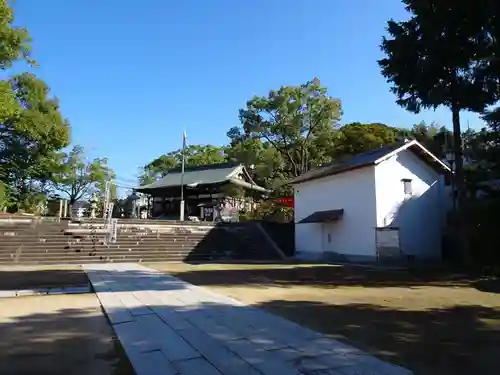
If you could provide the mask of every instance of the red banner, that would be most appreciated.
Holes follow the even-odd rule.
[[[277,204],[282,205],[284,206],[293,208],[294,206],[294,198],[292,197],[281,197],[276,200]]]

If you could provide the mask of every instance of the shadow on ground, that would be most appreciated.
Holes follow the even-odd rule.
[[[254,306],[284,317],[365,351],[387,361],[404,366],[414,371],[416,375],[467,375],[472,374],[497,375],[500,364],[500,309],[477,306],[457,306],[417,311],[399,310],[368,304],[358,304],[336,305],[334,300],[331,304],[273,299]],[[24,315],[0,323],[0,337],[7,338],[0,341],[0,374],[28,374],[30,369],[37,368],[37,374],[67,374],[59,369],[77,368],[83,372],[86,357],[72,359],[69,353],[81,351],[86,346],[109,340],[109,336],[94,333],[96,327],[102,326],[102,319],[85,308],[71,308],[48,314],[39,313]],[[186,284],[169,281],[165,286],[162,275],[135,271],[134,280],[135,287],[121,283],[119,271],[107,285],[120,291],[171,290],[186,288]],[[171,307],[167,304],[159,306],[150,305],[150,309],[173,310],[175,314],[194,324],[200,324],[200,315],[228,309],[228,306],[213,304],[185,310],[174,303]],[[267,270],[259,270],[258,274],[272,272],[278,283],[297,283],[297,274],[286,270]],[[340,280],[343,270],[331,267],[313,267],[316,277],[326,282],[332,273]],[[206,279],[209,274],[200,270],[196,284],[203,284],[203,279],[208,285],[233,282],[241,284],[249,281],[241,278],[236,281],[225,278]],[[385,286],[391,281],[381,276],[369,280],[365,278],[350,280],[355,285]],[[112,375],[129,375],[131,370],[126,366],[114,369]],[[423,283],[421,279],[402,278],[395,283]],[[29,361],[29,366],[18,371],[8,366],[18,362],[21,367]],[[443,283],[456,282],[446,278],[433,277],[434,282]],[[231,306],[232,313],[249,310],[244,306]],[[223,326],[232,322],[222,315],[218,323]],[[210,271],[210,275],[218,274],[227,275],[231,271]],[[179,274],[187,282],[192,273]],[[143,311],[128,310],[133,315],[143,315]],[[39,361],[50,364],[45,372]],[[272,335],[273,327],[268,327],[267,335]],[[141,288],[141,277],[147,287]],[[111,356],[116,356],[116,351],[110,350]],[[203,326],[208,327],[205,320]]]
[[[202,266],[198,269],[184,271],[159,267],[158,268],[197,285],[213,286],[218,285],[253,285],[265,287],[269,285],[285,287],[291,287],[298,285],[320,286],[324,288],[333,288],[343,286],[385,287],[441,286],[468,287],[479,279],[478,275],[439,269],[408,269],[394,270],[347,265],[340,266],[332,265],[312,265],[303,267],[290,267],[286,268],[269,266],[265,268],[218,269],[214,267],[206,270]]]
[[[274,300],[257,306],[282,316],[374,355],[381,359],[413,370],[416,375],[467,375],[472,374],[497,375],[500,364],[500,310],[476,307],[455,307],[447,309],[415,312],[390,310],[370,305],[335,306],[302,301],[294,302]],[[85,347],[108,340],[107,328],[102,327],[102,334],[96,333],[96,328],[89,332],[89,327],[102,326],[101,318],[89,315],[86,309],[64,309],[55,314],[34,314],[0,324],[0,335],[4,338],[0,344],[0,374],[5,375],[31,375],[34,368],[39,375],[67,374],[70,368],[72,374],[85,374],[89,370],[85,361],[94,360],[83,355],[76,358],[74,353],[85,352]],[[150,309],[176,309],[177,315],[188,320],[197,318],[208,309],[215,311],[228,307],[211,304],[204,307],[184,311],[177,306],[151,306]],[[110,372],[92,372],[96,375],[134,375],[133,371],[125,361]],[[99,355],[93,359],[116,360],[116,348]],[[233,309],[248,309],[245,307],[233,307]]]
[[[487,308],[478,306],[457,306],[449,308],[423,311],[405,311],[381,308],[380,306],[360,304],[340,305],[331,305],[301,301],[270,301],[259,305],[264,309],[329,335],[330,337],[341,340],[390,362],[398,363],[412,370],[418,375],[462,375],[477,374],[492,375],[497,374],[500,363],[500,309]]]
[[[5,375],[89,375],[136,375],[101,310],[97,299],[94,295],[64,296],[51,296],[21,297],[0,299],[0,374]]]
[[[83,270],[78,268],[70,269],[35,269],[18,269],[14,268],[10,269],[3,267],[0,271],[0,291],[5,290],[58,287],[65,286],[83,286],[88,284],[88,280]]]

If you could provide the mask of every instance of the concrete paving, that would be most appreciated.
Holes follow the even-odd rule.
[[[138,375],[188,375],[193,374],[246,375],[412,375],[411,371],[382,361],[357,349],[326,337],[309,329],[264,311],[137,264],[101,264],[83,266],[110,321],[135,370]]]

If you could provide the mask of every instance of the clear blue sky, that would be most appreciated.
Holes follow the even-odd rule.
[[[399,0],[150,0],[19,0],[15,3],[16,23],[27,27],[33,39],[34,57],[40,65],[35,73],[48,83],[54,93],[60,100],[63,113],[72,123],[72,143],[84,145],[90,156],[107,156],[120,181],[134,181],[140,167],[163,153],[180,147],[183,127],[187,129],[189,144],[222,144],[227,143],[226,132],[231,126],[238,125],[238,112],[253,95],[266,95],[270,89],[289,84],[301,84],[317,76],[329,89],[329,93],[341,99],[344,111],[343,122],[381,122],[391,125],[408,127],[422,120],[449,126],[451,116],[446,109],[414,115],[407,112],[397,106],[387,84],[381,75],[376,60],[381,57],[379,46],[388,18],[406,19],[405,10]],[[482,124],[474,115],[464,116],[464,126],[469,118],[471,126],[478,127]]]

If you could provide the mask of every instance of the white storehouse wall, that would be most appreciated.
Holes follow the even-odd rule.
[[[294,210],[296,257],[300,259],[344,259],[353,261],[364,260],[375,260],[375,228],[377,223],[375,187],[375,168],[371,166],[346,172],[336,175],[299,183],[294,186],[295,209]],[[319,223],[297,224],[302,219],[317,211],[331,210],[333,209],[344,209],[343,217],[337,221],[323,224]],[[327,242],[329,233],[331,242]]]
[[[399,227],[400,246],[405,255],[412,255],[417,259],[439,258],[441,254],[441,239],[450,197],[444,185],[444,178],[409,150],[404,150],[375,167],[377,219],[377,227],[390,226]],[[405,196],[404,187],[402,179],[411,179],[412,196]]]

